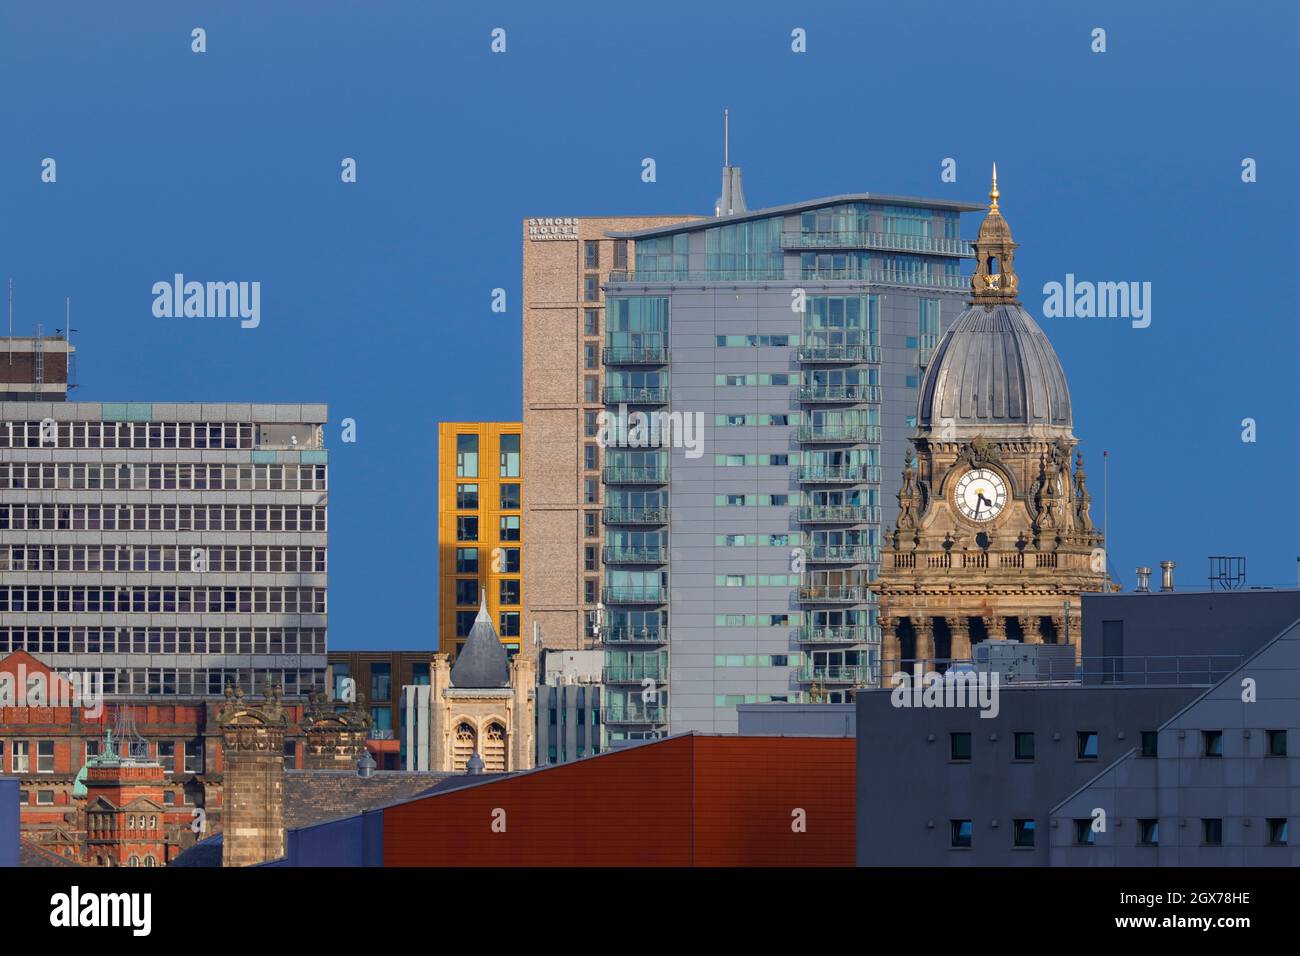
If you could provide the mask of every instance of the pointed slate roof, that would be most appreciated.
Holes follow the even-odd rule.
[[[508,656],[493,627],[486,608],[486,594],[484,590],[479,612],[464,646],[459,653],[450,673],[452,686],[459,688],[499,688],[509,686],[510,678]]]

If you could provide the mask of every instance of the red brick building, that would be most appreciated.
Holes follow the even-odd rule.
[[[383,863],[389,866],[851,866],[855,865],[855,740],[845,738],[716,736],[690,734],[636,746],[577,761],[507,776],[422,797],[383,810]]]
[[[204,698],[112,698],[100,707],[68,706],[62,679],[29,653],[19,651],[0,660],[0,673],[22,688],[37,674],[45,681],[46,694],[16,703],[11,696],[0,701],[0,759],[3,773],[19,777],[22,838],[68,859],[92,864],[111,855],[99,848],[103,841],[90,840],[86,825],[91,770],[78,780],[89,759],[103,754],[107,735],[125,709],[144,744],[143,751],[132,755],[159,764],[148,793],[133,794],[129,800],[152,799],[160,807],[155,815],[140,809],[147,821],[156,815],[164,849],[157,858],[160,866],[202,837],[221,830],[223,759],[217,715],[224,700]],[[285,702],[292,728],[285,741],[285,767],[301,768],[305,748],[302,730],[303,702]],[[132,812],[110,797],[131,824]],[[153,845],[148,834],[142,832],[141,845]],[[201,821],[200,833],[194,830],[196,820]]]

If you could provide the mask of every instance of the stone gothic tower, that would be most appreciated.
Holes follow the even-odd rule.
[[[1079,593],[1108,588],[1103,542],[1092,521],[1084,468],[1073,431],[1070,398],[1064,373],[1047,337],[1019,302],[1011,229],[1001,213],[995,166],[990,208],[974,243],[976,261],[969,308],[955,321],[934,352],[921,388],[916,431],[904,470],[896,524],[886,539],[877,590],[882,638],[882,673],[887,679],[903,662],[971,658],[971,645],[981,641],[1015,639],[1033,643],[1064,643],[1079,647]]]
[[[244,701],[241,690],[227,686],[226,702],[217,718],[223,739],[223,866],[245,866],[277,859],[285,856],[284,799],[284,737],[289,724],[278,686],[270,687],[264,701],[256,704]]]

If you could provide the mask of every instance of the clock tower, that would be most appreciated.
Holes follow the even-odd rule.
[[[886,541],[876,589],[883,640],[881,673],[887,677],[904,666],[899,662],[971,659],[973,643],[1011,639],[1035,643],[1080,645],[1079,594],[1109,588],[1102,537],[1092,521],[1082,454],[1078,452],[1066,379],[1050,342],[1019,301],[1011,231],[1000,210],[995,165],[989,212],[973,245],[976,257],[969,308],[954,322],[934,352],[921,387],[916,430],[902,476],[897,520]]]

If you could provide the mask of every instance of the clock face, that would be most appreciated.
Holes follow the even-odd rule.
[[[1007,487],[1001,476],[989,469],[973,469],[962,476],[957,483],[954,494],[954,501],[959,511],[969,519],[978,522],[992,521],[1004,508],[1007,500]]]

